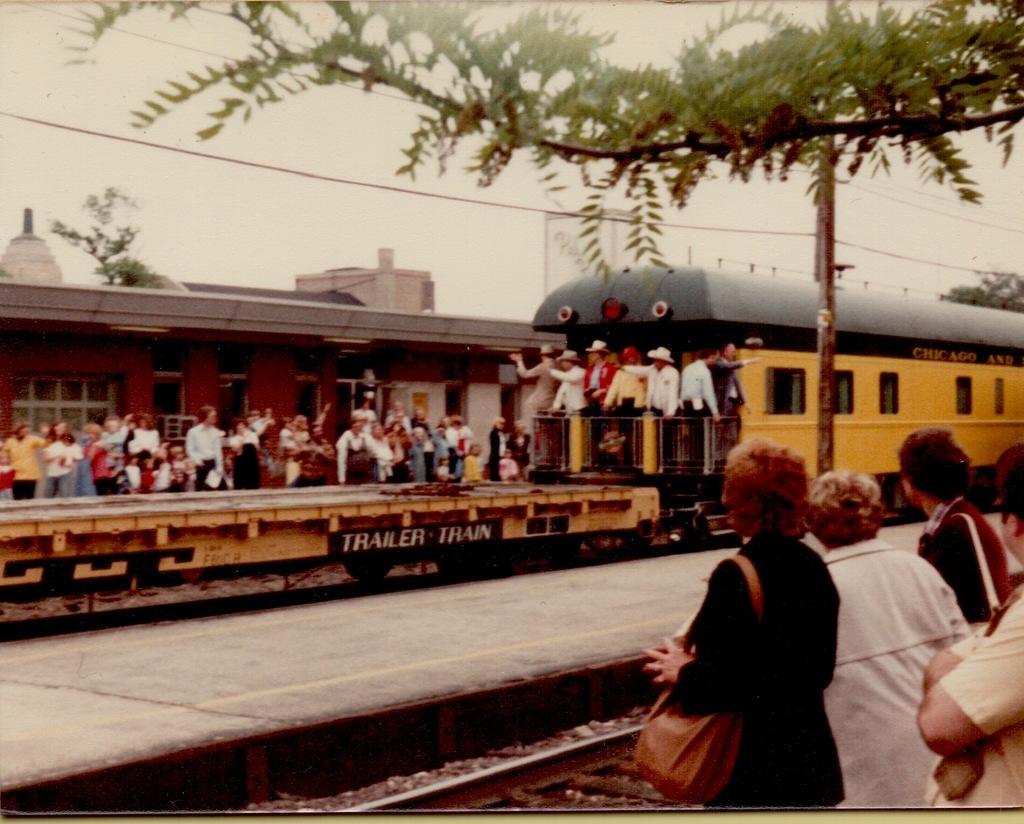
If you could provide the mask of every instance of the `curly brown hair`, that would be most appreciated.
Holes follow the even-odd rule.
[[[767,439],[757,438],[735,447],[728,455],[725,471],[723,501],[729,510],[730,523],[741,536],[750,537],[763,532],[769,532],[792,536],[802,535],[804,531],[804,517],[807,507],[808,480],[803,456],[786,447]]]

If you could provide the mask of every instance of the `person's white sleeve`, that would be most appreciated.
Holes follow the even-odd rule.
[[[675,415],[678,410],[680,389],[680,379],[678,371],[673,369],[669,376],[668,399],[667,406],[663,411],[664,415],[671,416]]]

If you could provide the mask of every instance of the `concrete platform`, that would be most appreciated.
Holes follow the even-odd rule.
[[[0,648],[0,785],[7,789],[229,739],[297,726],[629,656],[677,629],[699,605],[710,570],[733,549],[698,553],[283,609],[270,612],[105,631],[72,637],[8,643]],[[900,547],[913,548],[921,524],[886,529],[887,537]]]

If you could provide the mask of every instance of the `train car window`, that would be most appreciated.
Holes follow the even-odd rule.
[[[897,373],[891,372],[881,372],[880,377],[879,384],[880,414],[898,414],[899,408],[899,378]]]
[[[806,407],[806,388],[805,369],[796,369],[768,368],[767,373],[767,384],[768,414],[784,414],[795,415],[804,414]]]
[[[972,382],[970,377],[956,377],[956,410],[957,414],[968,415],[972,413]]]
[[[853,414],[854,398],[853,375],[852,371],[844,370],[840,370],[835,372],[835,394],[833,400],[833,407],[836,414]]]
[[[1001,415],[1005,413],[1005,384],[1003,378],[996,378],[994,388],[995,393],[994,402],[994,408],[995,414]]]

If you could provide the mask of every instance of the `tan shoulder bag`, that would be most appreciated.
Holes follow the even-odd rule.
[[[670,703],[672,688],[666,688],[652,708],[639,737],[636,753],[639,774],[667,798],[691,804],[704,804],[719,795],[729,781],[737,758],[742,728],[742,713],[736,710],[701,716],[684,714],[677,705]],[[730,558],[742,571],[758,623],[763,619],[764,599],[759,577],[752,563],[740,554]]]

